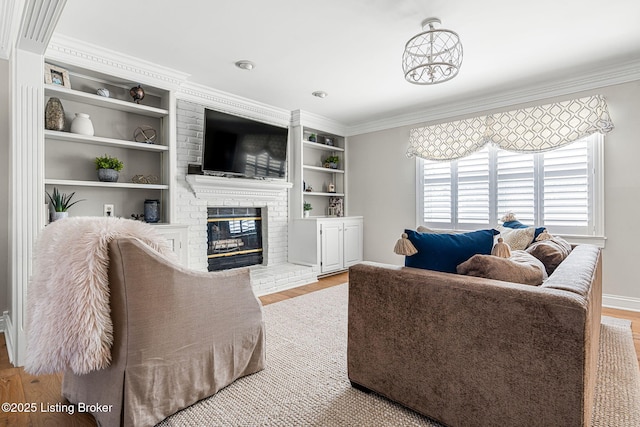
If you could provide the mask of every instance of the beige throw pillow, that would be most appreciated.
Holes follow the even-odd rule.
[[[496,242],[498,237],[502,237],[505,243],[506,243],[510,246],[511,250],[524,250],[534,241],[535,228],[533,227],[513,229],[502,226],[497,226],[496,228],[500,233],[500,235],[496,236]]]
[[[524,251],[513,251],[511,258],[503,258],[490,255],[474,255],[468,260],[462,263],[457,266],[457,273],[472,276],[523,284],[537,286],[543,283],[547,276],[544,265],[536,258]]]
[[[570,243],[558,236],[550,236],[550,239],[535,242],[528,247],[526,251],[541,261],[544,265],[548,274],[551,275],[564,259],[570,254],[572,247]]]

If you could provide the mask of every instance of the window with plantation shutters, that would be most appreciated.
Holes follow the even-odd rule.
[[[419,160],[422,186],[418,194],[419,202],[418,207],[423,224],[432,228],[468,230],[498,225],[501,217],[507,212],[513,212],[522,223],[545,227],[557,234],[594,236],[602,234],[602,183],[601,156],[603,136],[595,134],[554,150],[538,153],[520,153],[502,150],[493,146],[488,146],[469,156],[447,162]]]

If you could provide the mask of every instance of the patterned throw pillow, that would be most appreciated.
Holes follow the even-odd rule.
[[[501,226],[497,226],[496,230],[500,232],[500,237],[502,237],[505,243],[509,245],[512,250],[524,250],[533,242],[535,230],[533,227],[519,228],[514,229]]]

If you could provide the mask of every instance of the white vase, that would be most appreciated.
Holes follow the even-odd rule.
[[[310,211],[306,210],[304,211],[303,212],[303,217],[305,218],[309,218],[310,214]]]
[[[89,115],[85,113],[76,113],[71,125],[70,131],[73,133],[85,135],[90,136],[94,136],[94,128]]]

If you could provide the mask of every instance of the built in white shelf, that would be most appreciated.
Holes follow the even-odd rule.
[[[113,109],[120,111],[128,112],[158,118],[164,117],[169,114],[169,110],[139,104],[101,96],[71,89],[56,85],[45,85],[45,96],[54,96],[68,100],[101,107]]]
[[[343,148],[336,146],[331,146],[320,143],[308,141],[303,141],[303,146],[316,149],[328,151],[333,151],[344,152],[344,148]]]
[[[91,181],[75,180],[53,179],[44,179],[45,185],[75,186],[90,187],[117,188],[139,189],[150,190],[165,190],[169,188],[169,185],[157,184],[141,184],[131,183],[111,182]]]
[[[147,151],[156,151],[160,152],[169,150],[167,146],[156,144],[138,143],[140,142],[122,140],[110,138],[83,135],[66,132],[55,131],[49,130],[45,130],[45,139],[54,140],[75,142],[106,146],[114,146]]]
[[[320,192],[306,192],[302,193],[305,195],[316,196],[327,196],[344,197],[344,193],[338,193]]]
[[[321,167],[317,166],[305,165],[303,166],[305,170],[310,170],[327,173],[339,173],[344,174],[344,170],[329,168]]]

